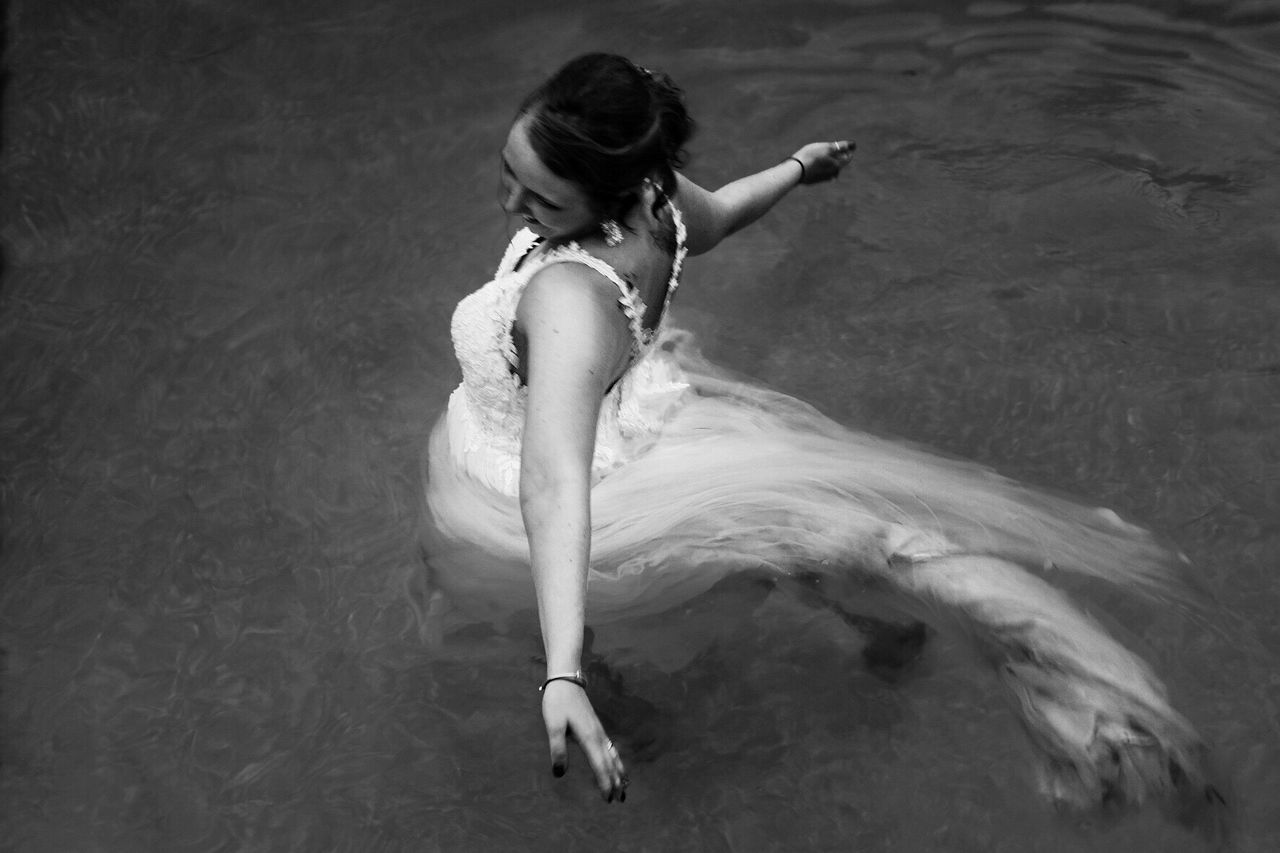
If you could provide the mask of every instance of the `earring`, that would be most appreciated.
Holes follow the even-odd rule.
[[[605,219],[600,224],[600,229],[605,239],[606,245],[610,247],[615,247],[621,244],[624,240],[624,236],[621,228],[615,220],[611,219]]]

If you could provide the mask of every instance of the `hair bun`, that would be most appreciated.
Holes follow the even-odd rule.
[[[582,187],[602,214],[617,215],[620,200],[634,197],[634,191],[646,177],[656,176],[665,195],[675,194],[675,169],[685,163],[685,146],[695,129],[685,105],[683,92],[666,73],[654,72],[616,54],[592,53],[571,60],[523,101],[521,113],[532,117],[528,127],[534,150],[552,172]]]

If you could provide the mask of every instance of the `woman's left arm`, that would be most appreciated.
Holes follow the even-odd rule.
[[[630,337],[623,314],[617,309],[617,288],[587,266],[557,263],[536,274],[523,292],[516,317],[524,338],[523,360],[528,391],[521,461],[520,498],[546,654],[547,678],[580,671],[591,529],[589,498],[592,460],[600,406],[607,387],[626,362],[630,349]],[[567,765],[567,735],[573,735],[589,760],[602,796],[610,801],[621,793],[623,766],[581,686],[568,679],[547,683],[541,698],[553,768],[559,776]]]

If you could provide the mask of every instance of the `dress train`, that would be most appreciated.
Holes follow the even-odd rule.
[[[1110,511],[1077,503],[1009,480],[982,466],[845,428],[793,398],[740,380],[700,359],[687,335],[672,330],[647,358],[665,366],[663,376],[683,376],[684,395],[673,395],[666,379],[655,394],[663,428],[637,445],[616,449],[624,462],[601,476],[591,492],[592,560],[588,584],[588,620],[600,622],[661,612],[691,599],[732,573],[761,570],[785,577],[818,577],[828,599],[869,580],[901,593],[926,613],[963,626],[993,665],[1042,760],[1042,791],[1057,803],[1078,807],[1159,802],[1185,820],[1206,825],[1222,812],[1223,799],[1209,778],[1204,745],[1191,724],[1171,707],[1163,685],[1147,666],[1041,576],[1051,571],[1090,575],[1170,603],[1192,600],[1181,556]],[[441,588],[474,614],[493,619],[533,606],[527,546],[517,497],[470,475],[444,417],[431,438],[424,547]],[[834,602],[856,610],[855,598]]]

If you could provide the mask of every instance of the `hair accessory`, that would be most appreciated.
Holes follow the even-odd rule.
[[[624,240],[624,236],[621,228],[615,220],[611,219],[605,219],[600,224],[600,229],[604,236],[606,244],[610,247],[615,247],[621,244]]]
[[[799,183],[804,184],[807,176],[805,167],[803,162],[794,156],[791,156],[787,159],[795,162],[799,165],[801,170],[800,179]]]
[[[572,683],[585,690],[587,685],[586,678],[580,669],[571,673],[557,674],[546,679],[538,689],[540,693],[544,691],[549,684],[556,681],[567,681]]]

